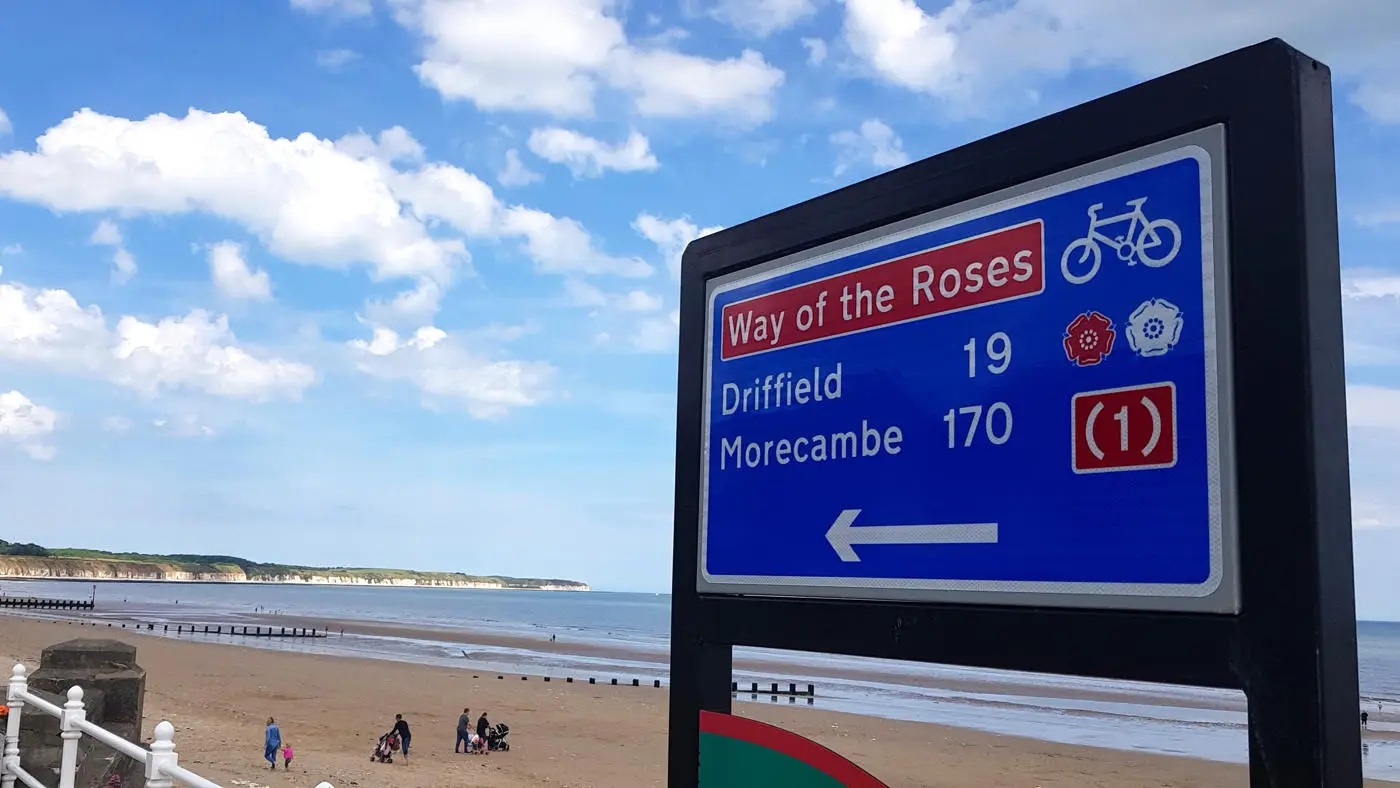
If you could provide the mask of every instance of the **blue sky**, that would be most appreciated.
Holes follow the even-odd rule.
[[[0,3],[0,478],[5,538],[116,549],[230,553],[266,561],[389,566],[576,578],[616,590],[666,590],[669,580],[678,253],[691,239],[1235,47],[1278,35],[1331,64],[1337,80],[1336,111],[1360,612],[1400,619],[1400,492],[1400,271],[1393,251],[1400,235],[1400,7],[1391,1],[1239,0],[1226,16],[1207,0],[1145,0],[1126,10],[1110,0],[678,0],[265,0],[242,3]]]

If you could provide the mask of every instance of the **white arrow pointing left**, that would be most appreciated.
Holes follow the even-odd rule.
[[[992,523],[879,526],[854,527],[854,522],[861,510],[849,509],[841,512],[826,534],[827,540],[843,562],[857,562],[861,560],[853,548],[854,545],[937,544],[965,544],[996,543],[998,539],[998,524]]]

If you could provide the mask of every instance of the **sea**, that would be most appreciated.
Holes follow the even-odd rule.
[[[165,632],[164,624],[259,624],[270,614],[310,620],[356,621],[408,629],[463,630],[518,638],[605,647],[621,656],[573,656],[544,649],[460,644],[433,638],[348,633],[321,639],[220,639],[250,647],[438,665],[466,670],[632,683],[667,682],[669,594],[557,592],[399,587],[11,580],[0,582],[0,595],[86,599],[95,594],[96,609],[79,617],[100,624],[155,625],[149,636],[206,638]],[[735,649],[735,681],[817,686],[814,698],[738,693],[736,702],[785,704],[901,720],[920,721],[1060,743],[1242,763],[1247,762],[1245,699],[1240,692],[757,649]],[[1363,743],[1363,764],[1369,778],[1400,782],[1400,623],[1360,622],[1358,626],[1360,709],[1369,711],[1371,729],[1397,735],[1370,738]],[[68,614],[33,611],[25,615],[60,619]],[[744,664],[763,663],[764,674],[744,672]]]

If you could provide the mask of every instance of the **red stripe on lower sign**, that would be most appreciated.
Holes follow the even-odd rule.
[[[722,309],[723,333],[720,357],[725,360],[912,320],[992,304],[1043,292],[1045,280],[1042,222],[1037,220],[727,305]]]
[[[889,788],[885,784],[851,761],[818,743],[792,732],[772,725],[747,718],[702,710],[700,714],[700,732],[744,741],[777,752],[813,767],[830,777],[845,788]]]

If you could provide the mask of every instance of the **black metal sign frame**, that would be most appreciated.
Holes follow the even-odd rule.
[[[1250,786],[1353,788],[1361,785],[1357,661],[1330,69],[1276,39],[1217,58],[930,158],[695,241],[686,248],[682,267],[672,609],[669,786],[687,788],[698,785],[699,711],[731,712],[732,647],[747,646],[1244,690],[1248,699]],[[707,281],[729,273],[1214,124],[1224,124],[1228,146],[1227,173],[1240,597],[1238,615],[1108,611],[699,594],[697,588]]]

